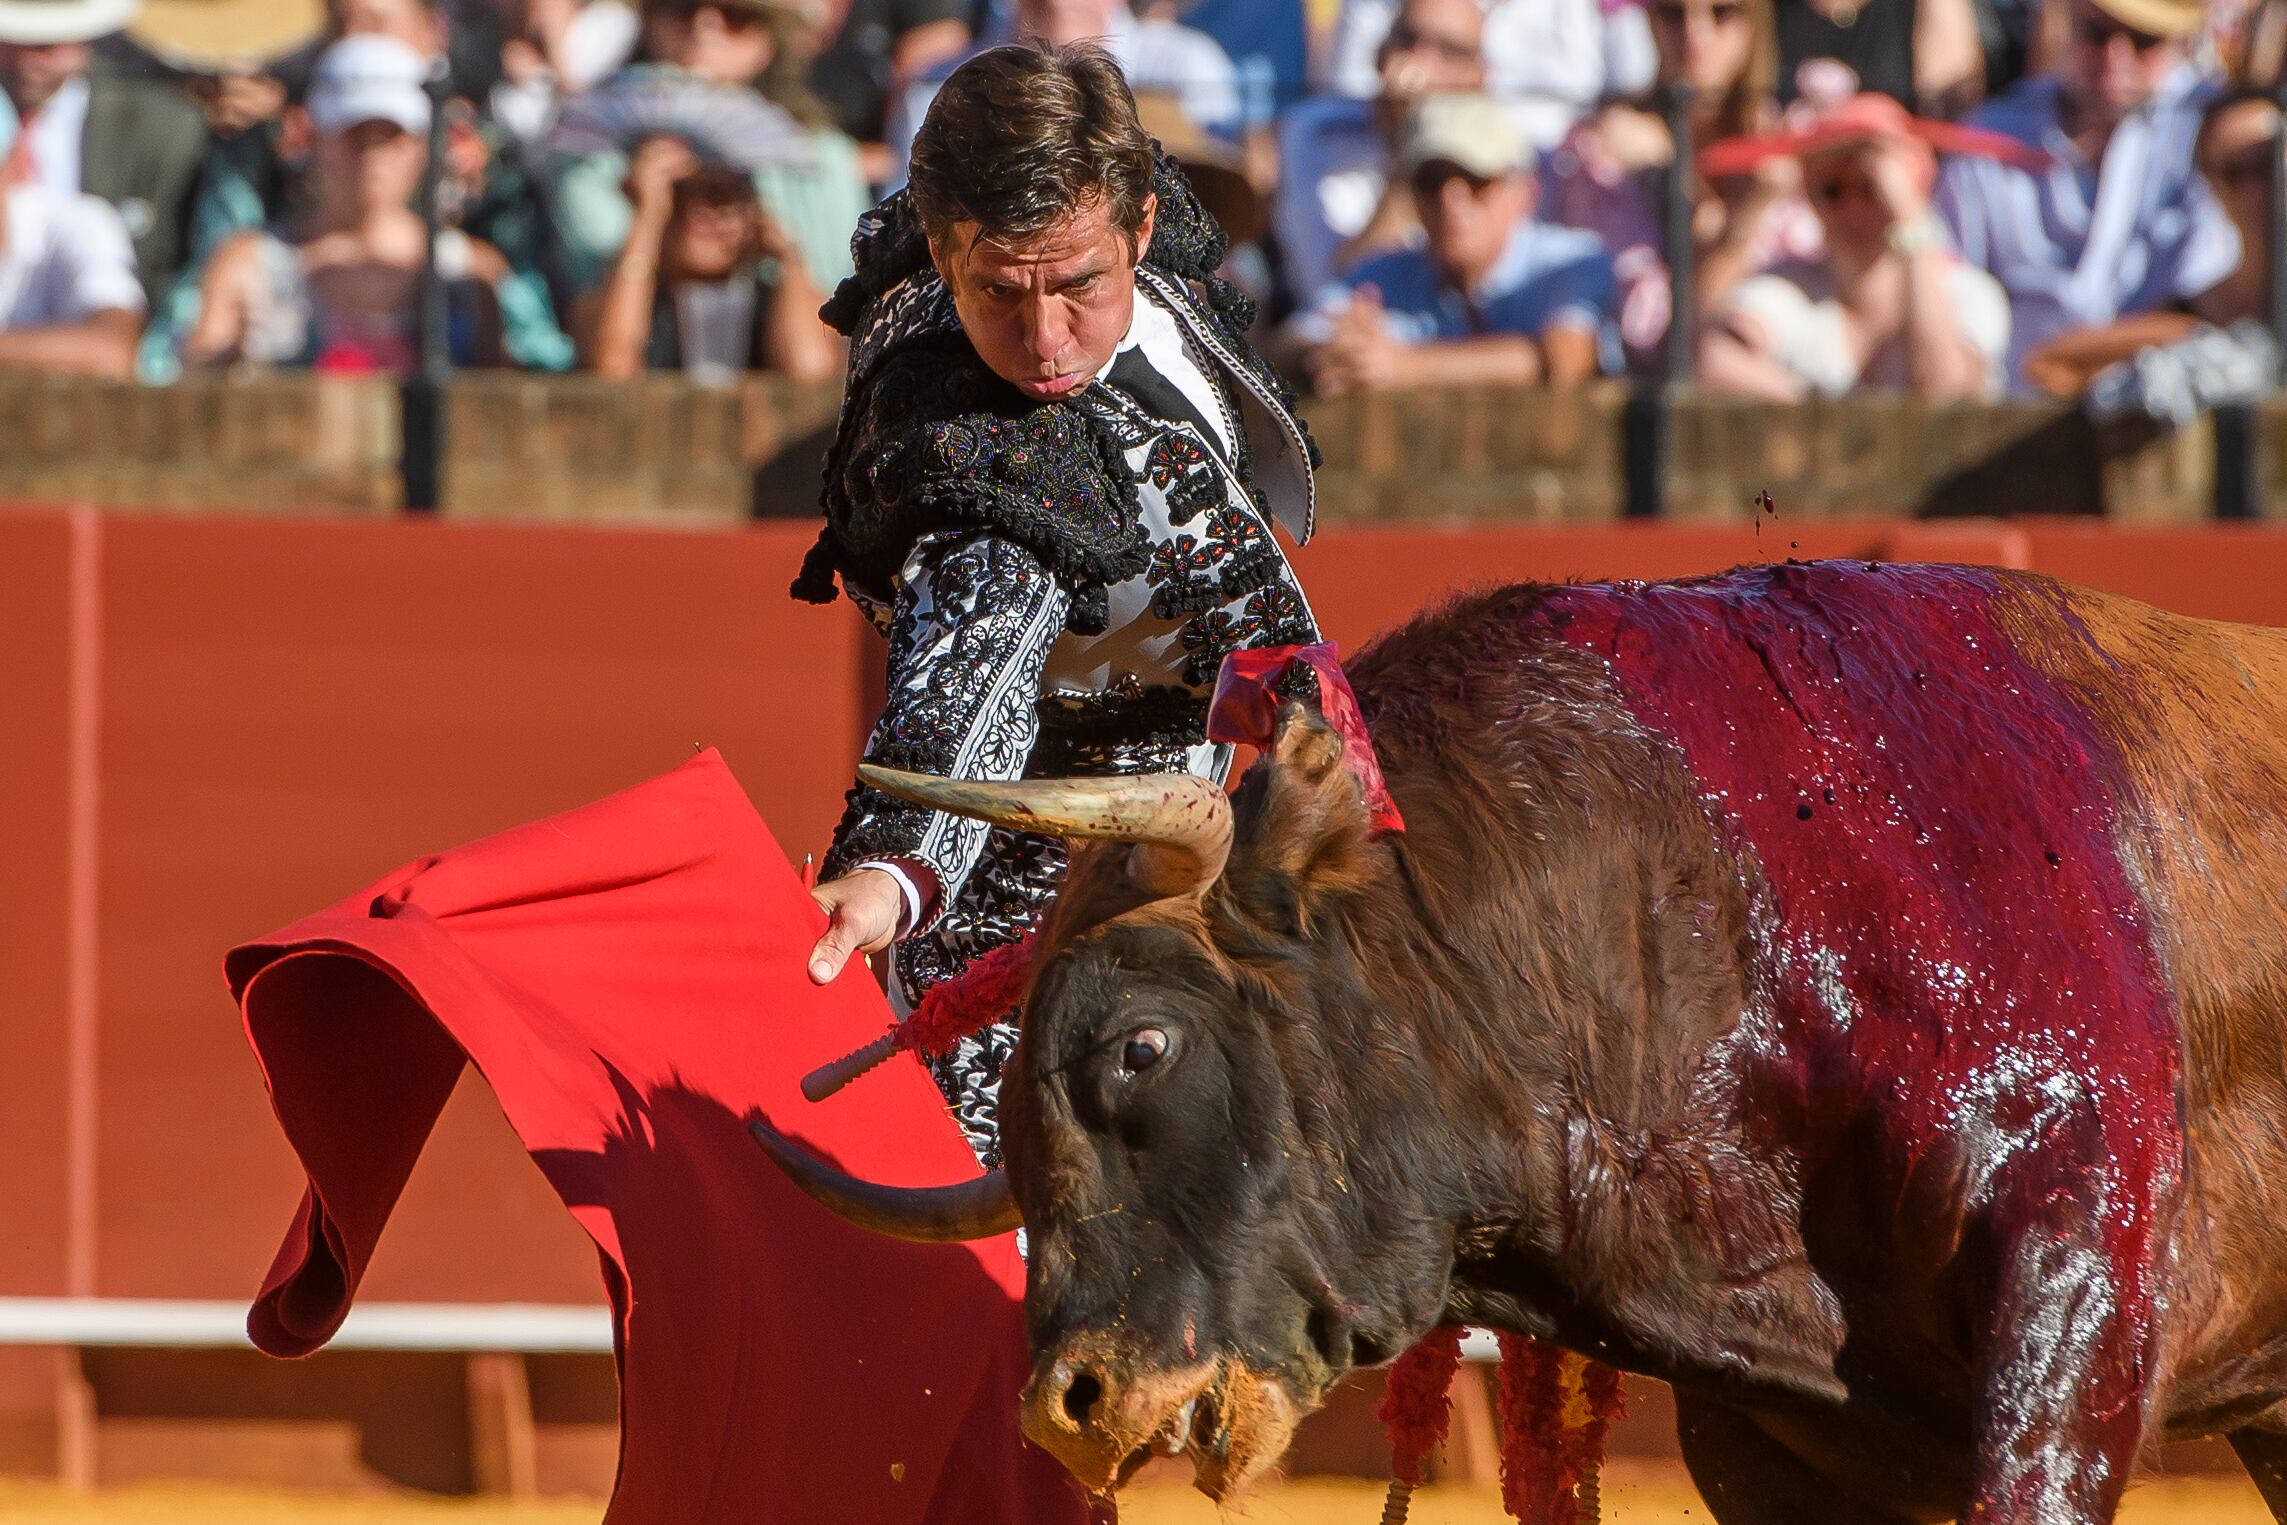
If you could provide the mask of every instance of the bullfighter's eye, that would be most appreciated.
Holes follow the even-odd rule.
[[[1169,1046],[1169,1037],[1163,1029],[1145,1027],[1130,1035],[1123,1046],[1120,1063],[1123,1072],[1133,1074],[1151,1067],[1165,1055]]]

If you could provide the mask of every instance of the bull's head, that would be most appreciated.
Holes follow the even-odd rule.
[[[934,1240],[1002,1232],[1020,1215],[1030,1238],[1026,1312],[1036,1360],[1023,1400],[1024,1430],[1094,1489],[1114,1487],[1150,1454],[1190,1453],[1200,1488],[1220,1497],[1280,1456],[1297,1422],[1347,1368],[1387,1359],[1440,1317],[1453,1239],[1407,1119],[1413,1069],[1400,1038],[1380,1019],[1359,969],[1375,933],[1346,904],[1367,881],[1388,876],[1387,849],[1369,840],[1365,808],[1334,731],[1293,704],[1233,803],[1201,780],[1178,776],[985,786],[868,770],[869,782],[914,800],[1024,830],[1102,840],[1079,855],[1043,939],[1018,1045],[1001,1088],[1000,1116],[1007,1174],[930,1194],[855,1183],[778,1140],[772,1152],[818,1199],[871,1229]]]

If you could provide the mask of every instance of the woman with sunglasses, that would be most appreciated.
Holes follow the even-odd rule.
[[[1757,131],[1775,119],[1776,46],[1770,0],[1650,0],[1648,7],[1658,59],[1654,88],[1640,97],[1610,102],[1575,128],[1548,160],[1542,175],[1547,218],[1598,234],[1612,251],[1619,285],[1619,328],[1630,371],[1656,373],[1671,312],[1671,283],[1662,245],[1662,214],[1676,150],[1658,102],[1666,88],[1683,85],[1693,92],[1693,141],[1700,142]],[[1776,158],[1751,173],[1710,180],[1693,175],[1696,299],[1702,312],[1717,303],[1740,279],[1780,259],[1816,257],[1819,229],[1800,196],[1793,162]]]
[[[655,131],[675,134],[691,124],[738,122],[740,157],[750,168],[759,198],[801,250],[809,270],[825,290],[851,272],[848,231],[873,200],[861,172],[858,145],[833,126],[806,85],[812,31],[803,7],[792,0],[643,0],[642,60],[565,106],[565,121],[636,119]],[[621,138],[610,151],[595,151],[582,141],[570,152],[559,122],[551,206],[566,256],[568,284],[583,292],[603,287],[636,218],[625,189],[636,147],[652,130]],[[734,119],[722,97],[750,92],[770,109],[771,125],[749,110]],[[667,107],[679,94],[687,104]]]
[[[1936,401],[1998,392],[2010,321],[2006,297],[1992,277],[1961,262],[1947,248],[1929,207],[1937,160],[1929,138],[1943,133],[1951,147],[1972,147],[1956,130],[1916,120],[1887,97],[1865,94],[1844,102],[1818,121],[1784,135],[1737,145],[1743,154],[1784,154],[1800,162],[1805,189],[1823,227],[1826,253],[1819,261],[1794,263],[1748,278],[1709,317],[1699,343],[1700,379],[1712,387],[1780,400],[1841,395],[1863,386],[1905,388]],[[1709,161],[1726,161],[1735,144],[1710,145]]]

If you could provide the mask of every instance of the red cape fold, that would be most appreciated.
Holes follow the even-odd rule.
[[[331,908],[230,953],[225,966],[281,1125],[307,1173],[307,1192],[248,1317],[251,1338],[272,1355],[303,1355],[325,1344],[347,1312],[381,1231],[464,1064],[474,1063],[544,1175],[598,1247],[615,1323],[621,1394],[621,1472],[607,1519],[617,1525],[844,1521],[970,1524],[1085,1521],[1084,1497],[1050,1458],[1020,1441],[1014,1406],[1028,1363],[1021,1323],[1022,1268],[1011,1236],[962,1247],[900,1245],[848,1226],[801,1195],[760,1155],[744,1126],[757,1113],[847,1170],[915,1186],[967,1179],[978,1170],[931,1081],[910,1058],[819,1107],[800,1099],[800,1076],[888,1024],[885,1003],[861,967],[822,991],[803,972],[822,918],[718,755],[708,751],[672,773],[589,806],[414,863]]]

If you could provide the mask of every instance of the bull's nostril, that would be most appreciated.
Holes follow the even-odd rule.
[[[1101,1382],[1090,1373],[1082,1372],[1074,1377],[1065,1390],[1062,1403],[1065,1412],[1076,1423],[1085,1425],[1093,1408],[1102,1396]]]

